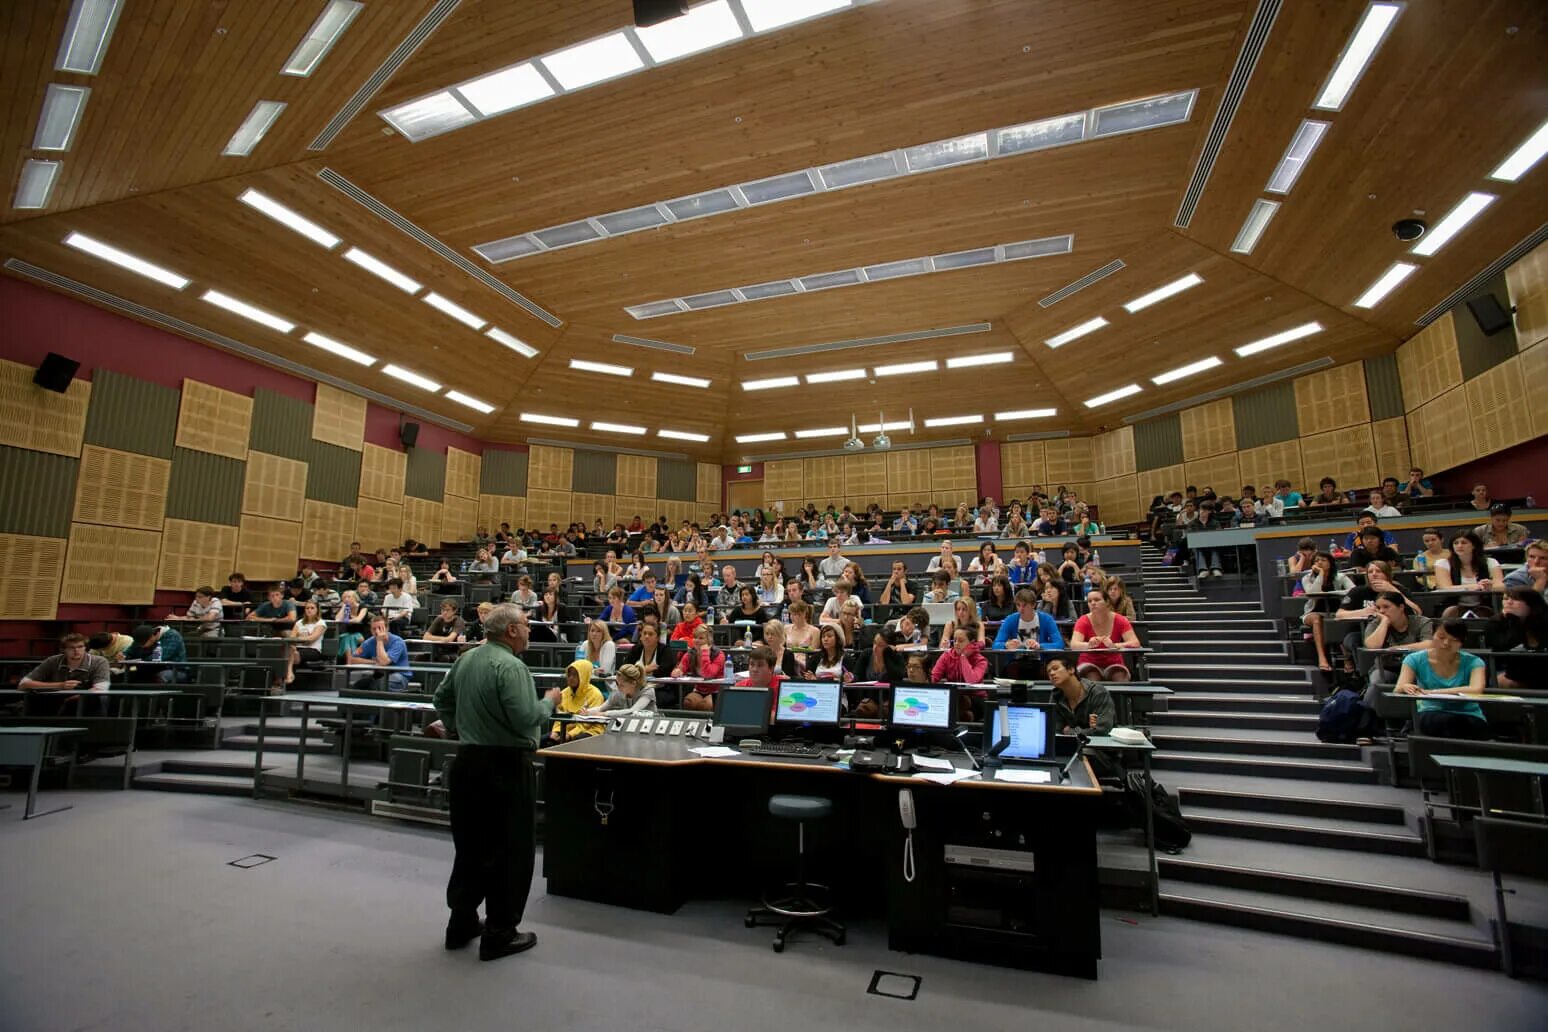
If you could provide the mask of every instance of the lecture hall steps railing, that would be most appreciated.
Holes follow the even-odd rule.
[[[1182,854],[1160,857],[1162,911],[1166,914],[1484,967],[1499,965],[1486,922],[1488,886],[1476,872],[1442,868],[1426,859],[1415,792],[1385,786],[1358,747],[1323,744],[1315,738],[1317,707],[1309,669],[1295,665],[1274,622],[1257,602],[1210,600],[1174,568],[1161,565],[1161,551],[1146,548],[1141,559],[1152,645],[1160,650],[1149,666],[1153,680],[1173,689],[1168,711],[1153,715],[1156,778],[1177,795],[1195,838]]]

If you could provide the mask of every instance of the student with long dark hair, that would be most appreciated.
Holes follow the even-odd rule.
[[[1460,620],[1447,620],[1434,629],[1428,648],[1415,650],[1404,658],[1396,691],[1401,694],[1420,696],[1442,693],[1449,695],[1479,695],[1485,690],[1486,668],[1482,659],[1462,649],[1467,626]],[[1427,736],[1483,740],[1488,738],[1488,726],[1478,702],[1463,699],[1447,698],[1419,701],[1416,725],[1420,733]]]
[[[1509,691],[1525,689],[1540,690],[1548,687],[1548,635],[1548,603],[1539,592],[1531,588],[1516,587],[1509,590],[1503,599],[1501,613],[1490,621],[1485,635],[1490,651],[1506,654],[1496,658],[1497,682],[1500,688]]]

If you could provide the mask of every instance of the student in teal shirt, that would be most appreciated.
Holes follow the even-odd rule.
[[[1486,675],[1485,663],[1477,656],[1461,650],[1466,631],[1465,624],[1459,620],[1446,620],[1434,629],[1429,648],[1412,651],[1404,658],[1396,691],[1401,694],[1423,696],[1434,693],[1479,695],[1484,691]],[[1417,728],[1420,734],[1437,737],[1485,740],[1489,737],[1488,726],[1479,703],[1470,700],[1446,698],[1418,702]]]

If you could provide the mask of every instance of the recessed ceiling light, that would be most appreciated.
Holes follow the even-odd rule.
[[[309,77],[365,5],[358,0],[328,0],[327,5],[282,67],[281,74],[299,77]]]
[[[422,284],[398,271],[398,270],[356,247],[351,247],[342,254],[345,259],[383,279],[406,293],[415,294],[422,289]]]
[[[772,432],[768,433],[760,433],[745,435],[737,435],[735,438],[736,443],[756,443],[785,440],[787,435],[782,432]]]
[[[590,429],[594,431],[635,435],[643,435],[646,431],[645,427],[626,424],[620,424],[609,422],[595,421],[590,424]]]
[[[1077,325],[1066,331],[1046,340],[1045,344],[1051,348],[1057,348],[1076,339],[1080,338],[1108,325],[1108,321],[1104,317],[1098,316]]]
[[[202,296],[203,300],[212,304],[283,333],[289,333],[295,328],[295,324],[274,314],[246,303],[216,290],[207,290]]]
[[[449,390],[446,395],[448,399],[485,414],[494,412],[494,406],[456,390]]]
[[[540,58],[541,63],[564,89],[574,91],[640,69],[644,63],[626,36],[620,31],[558,51]]]
[[[1402,3],[1372,3],[1366,10],[1312,106],[1318,110],[1340,111],[1388,33],[1403,7]]]
[[[957,138],[927,143],[903,149],[906,166],[910,172],[928,171],[986,159],[989,155],[988,133],[977,133]]]
[[[341,242],[341,238],[286,206],[255,189],[249,187],[238,196],[238,200],[313,241],[328,249],[334,248]]]
[[[1423,256],[1431,256],[1459,233],[1486,208],[1498,198],[1494,195],[1480,192],[1471,192],[1446,215],[1411,249],[1412,253]]]
[[[711,386],[711,380],[702,378],[686,376],[667,372],[655,371],[650,375],[653,381],[704,389]]]
[[[1197,95],[1196,89],[1160,96],[1150,97],[1095,109],[1092,113],[1092,136],[1106,137],[1186,122],[1191,115],[1192,107]]]
[[[487,336],[504,346],[518,353],[527,358],[533,358],[539,353],[537,349],[499,327],[490,326],[485,332]]]
[[[534,413],[522,412],[519,417],[520,421],[529,423],[574,428],[579,427],[579,420],[571,418],[545,415]]]
[[[382,372],[399,380],[432,392],[439,391],[441,385],[417,373],[392,364],[383,365]]]
[[[708,49],[739,38],[743,32],[726,0],[713,0],[690,9],[687,14],[651,26],[636,28],[636,34],[653,60],[659,64]]]
[[[1354,303],[1354,307],[1367,309],[1375,307],[1417,269],[1416,265],[1403,262],[1396,262],[1373,283]]]
[[[740,386],[745,391],[752,391],[797,386],[800,382],[798,376],[784,376],[771,378],[740,381]]]
[[[619,365],[576,359],[569,359],[569,365],[571,369],[623,377],[630,377],[633,373],[633,368]]]
[[[993,418],[997,421],[1010,421],[1026,419],[1051,417],[1057,415],[1057,409],[1049,408],[1036,409],[1016,410],[995,413]]]
[[[817,428],[794,431],[794,437],[798,439],[810,439],[845,436],[850,432],[848,427],[835,427]]]
[[[554,89],[530,61],[494,72],[458,85],[455,90],[484,117],[489,117],[516,109],[555,95]]]
[[[1548,121],[1545,121],[1537,130],[1488,175],[1490,179],[1513,182],[1518,180],[1548,153]]]
[[[23,164],[13,205],[17,209],[30,210],[43,208],[47,205],[62,163],[58,161],[35,159],[27,159]]]
[[[481,330],[488,323],[483,318],[458,305],[449,299],[431,290],[420,299],[440,311],[476,331]]]
[[[878,366],[874,368],[875,375],[881,377],[911,374],[938,370],[938,363],[935,359],[909,362]]]
[[[1006,351],[965,356],[948,357],[945,364],[948,369],[967,368],[988,365],[1009,363],[1014,361],[1015,356],[1013,352]]]
[[[1130,301],[1122,306],[1132,314],[1165,300],[1203,282],[1202,277],[1195,273],[1190,273],[1182,277]]]
[[[1244,221],[1231,247],[1234,253],[1249,254],[1253,251],[1266,228],[1279,209],[1281,203],[1261,198],[1255,201],[1253,207]]]
[[[657,437],[703,443],[710,440],[710,435],[667,429],[661,429],[657,431]]]
[[[890,421],[883,424],[860,424],[857,429],[861,433],[874,433],[907,430],[913,429],[910,421],[903,421]]]
[[[90,88],[50,83],[47,88],[33,143],[33,150],[52,151],[67,151],[73,139],[90,92]]]
[[[152,279],[178,290],[184,289],[190,281],[186,278],[155,264],[151,263],[78,232],[73,232],[63,240],[65,244],[131,271]]]
[[[230,139],[221,153],[225,156],[247,156],[255,149],[288,105],[284,101],[259,100]]]
[[[1151,378],[1155,385],[1163,385],[1207,370],[1224,364],[1219,357],[1212,356],[1172,370]]]
[[[1087,408],[1096,408],[1141,392],[1142,388],[1137,384],[1131,384],[1083,402]]]
[[[1303,120],[1299,126],[1284,155],[1272,174],[1264,190],[1271,193],[1288,194],[1327,131],[1330,123],[1313,120]]]
[[[1234,349],[1240,357],[1245,357],[1307,337],[1322,331],[1323,327],[1320,322],[1312,321]]]
[[[449,90],[443,90],[379,112],[380,116],[407,139],[417,142],[472,123],[478,120],[477,116]]]
[[[372,366],[376,361],[375,357],[321,334],[314,332],[309,332],[304,335],[303,340],[321,349],[348,360],[364,366]]]
[[[56,60],[55,69],[93,76],[98,73],[122,6],[122,0],[75,0],[69,18]]]
[[[926,428],[935,428],[962,425],[977,424],[983,421],[983,414],[975,414],[946,417],[927,418],[923,421]]]
[[[865,368],[856,368],[815,373],[805,375],[805,381],[809,384],[816,384],[856,380],[865,378],[867,374]]]
[[[1005,128],[998,130],[998,156],[1005,156],[1033,151],[1081,141],[1085,135],[1086,113],[1076,113]]]
[[[742,5],[754,32],[763,32],[822,14],[828,13],[849,6],[850,0],[742,0]]]

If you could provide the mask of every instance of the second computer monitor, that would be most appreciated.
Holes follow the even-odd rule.
[[[928,729],[949,730],[953,724],[952,693],[951,687],[898,685],[894,688],[892,705],[891,726],[914,729]]]
[[[999,754],[1002,760],[1049,761],[1054,759],[1056,723],[1054,707],[1047,705],[1010,705],[1003,707],[1007,713],[1009,745]],[[985,722],[984,750],[991,750],[1002,738],[1001,706],[991,703]]]
[[[789,724],[795,723],[834,726],[838,725],[842,687],[838,682],[795,682],[787,681],[780,686],[775,711],[775,722]]]

